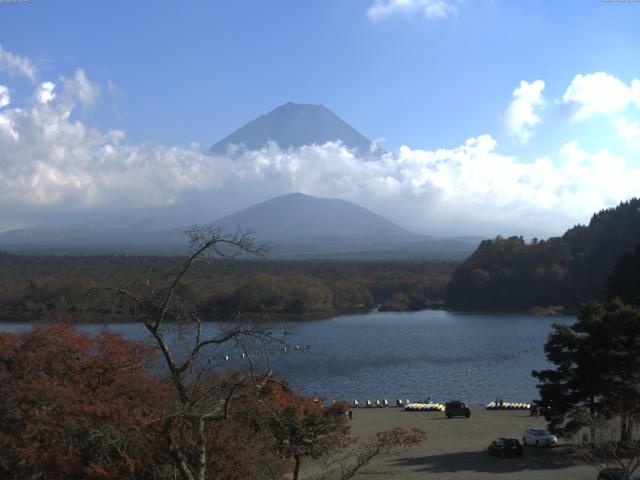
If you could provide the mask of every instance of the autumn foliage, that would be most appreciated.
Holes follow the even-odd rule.
[[[152,372],[163,372],[155,362],[155,351],[147,345],[127,340],[106,330],[94,337],[66,325],[36,326],[25,333],[0,333],[0,478],[8,480],[37,479],[65,480],[138,479],[160,480],[182,478],[166,442],[166,419],[178,406],[175,390],[168,379]],[[204,432],[207,452],[206,479],[237,480],[250,478],[279,479],[288,474],[297,479],[304,459],[315,459],[316,465],[343,452],[348,454],[342,471],[354,473],[376,456],[398,447],[417,444],[424,440],[423,432],[387,431],[368,442],[355,442],[348,437],[347,406],[343,401],[327,407],[322,401],[297,394],[283,380],[270,376],[258,394],[251,382],[239,387],[243,393],[232,404],[227,420],[208,423]],[[173,437],[183,451],[191,452],[197,440],[188,425],[178,422],[172,426]],[[224,382],[234,381],[235,375],[207,377],[213,388],[225,389]]]
[[[150,467],[149,458],[162,462],[162,452],[154,447],[161,442],[148,441],[159,435],[158,413],[167,399],[166,388],[148,372],[146,366],[153,358],[153,351],[143,345],[125,340],[115,334],[105,331],[96,336],[80,333],[67,326],[37,327],[23,334],[0,333],[0,470],[2,478],[96,478],[141,478]]]
[[[151,479],[176,478],[177,473],[164,439],[164,415],[175,407],[175,395],[169,383],[149,372],[157,371],[154,350],[143,344],[126,340],[116,334],[105,331],[96,336],[86,335],[67,325],[39,326],[21,334],[0,333],[0,478],[10,480],[33,478],[56,479]],[[237,400],[227,421],[211,423],[206,430],[207,446],[210,453],[207,468],[207,478],[231,480],[251,478],[280,478],[289,468],[294,450],[284,445],[290,442],[298,454],[313,426],[313,452],[319,452],[326,444],[324,433],[339,433],[345,414],[334,408],[327,408],[307,397],[298,396],[275,377],[261,398],[248,395]],[[189,429],[177,426],[177,439],[186,449],[192,441]],[[272,413],[287,422],[287,429],[275,424]],[[220,378],[211,377],[210,382],[222,382]]]
[[[346,416],[348,409],[346,402],[337,402],[329,407],[325,407],[323,400],[297,395],[283,380],[269,383],[267,395],[258,405],[258,409],[266,419],[270,429],[273,433],[277,452],[284,458],[292,459],[294,463],[293,470],[293,478],[297,480],[304,457],[317,459],[339,445],[349,432]]]

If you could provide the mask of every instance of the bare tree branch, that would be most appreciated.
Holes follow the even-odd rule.
[[[250,340],[266,351],[269,343],[277,340],[270,332],[259,328],[238,326],[209,336],[205,335],[201,318],[188,301],[181,301],[178,288],[197,262],[206,262],[213,258],[233,259],[245,254],[261,257],[266,249],[266,244],[257,244],[250,230],[239,230],[229,236],[218,226],[193,226],[187,232],[191,247],[191,253],[170,277],[166,288],[156,288],[152,280],[152,269],[148,268],[143,287],[139,292],[123,287],[109,287],[103,290],[111,292],[117,297],[127,299],[135,305],[135,313],[151,336],[160,352],[177,396],[177,403],[174,410],[165,414],[164,435],[177,470],[184,480],[205,480],[208,458],[206,428],[209,423],[229,418],[232,402],[249,394],[245,386],[249,379],[254,395],[258,395],[269,380],[269,375],[261,377],[256,373],[256,367],[246,343]],[[206,349],[225,345],[241,346],[245,360],[249,367],[248,379],[236,372],[229,378],[212,375],[217,365],[212,357],[205,362],[201,358]],[[169,321],[193,326],[193,341],[184,343],[184,353],[177,352],[165,336],[166,325]],[[190,427],[195,443],[192,447],[180,445],[176,433],[186,426]],[[188,454],[185,448],[193,448]]]

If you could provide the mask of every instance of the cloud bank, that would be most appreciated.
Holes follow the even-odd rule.
[[[125,133],[118,130],[101,131],[75,119],[75,110],[92,107],[99,99],[99,90],[81,69],[69,77],[38,83],[26,104],[14,106],[6,88],[0,88],[0,210],[0,225],[55,218],[56,212],[91,208],[124,209],[175,204],[194,194],[218,211],[230,211],[282,194],[298,191],[317,196],[341,198],[354,201],[406,226],[425,232],[498,233],[495,228],[479,229],[483,225],[512,225],[514,229],[538,230],[558,233],[578,221],[587,220],[592,213],[638,194],[640,171],[604,150],[591,153],[581,148],[578,142],[569,142],[551,155],[527,163],[501,152],[494,137],[480,134],[451,149],[421,150],[405,146],[374,159],[361,157],[338,142],[284,150],[273,144],[252,152],[240,149],[228,156],[206,156],[198,145],[183,147],[149,143],[127,144]],[[538,121],[532,108],[540,104],[543,81],[522,82],[515,92],[509,118],[517,132],[526,137]],[[638,134],[638,124],[627,125],[630,135]]]

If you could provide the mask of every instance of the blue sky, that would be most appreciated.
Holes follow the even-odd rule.
[[[48,80],[59,85],[80,69],[96,89],[95,101],[73,109],[72,119],[104,133],[114,128],[127,133],[123,144],[138,145],[151,143],[188,148],[192,141],[206,147],[257,116],[287,101],[324,104],[371,139],[385,138],[384,148],[393,152],[403,145],[422,150],[457,149],[468,139],[490,134],[500,154],[526,164],[547,156],[555,166],[563,161],[559,152],[573,141],[590,156],[602,151],[625,160],[625,168],[640,169],[640,99],[636,103],[631,82],[640,76],[640,4],[591,0],[561,1],[455,0],[244,0],[201,2],[95,2],[34,0],[22,3],[0,3],[0,44],[7,52],[29,61],[38,72],[35,80],[0,70],[0,84],[9,89],[12,108],[28,104],[38,83]],[[629,97],[616,109],[596,108],[581,116],[575,113],[610,100],[592,99],[602,86],[608,91],[615,81],[627,87]],[[527,82],[522,92],[528,103],[509,122],[509,107],[522,80]],[[588,77],[588,84],[566,96],[577,75],[589,76],[598,72],[608,77]],[[607,205],[620,199],[605,192],[599,202],[589,202],[589,208]],[[348,190],[341,196],[357,200],[363,195]],[[583,219],[584,213],[567,211],[566,217]],[[171,202],[181,193],[173,193],[160,201]]]
[[[324,103],[371,138],[386,138],[390,149],[405,144],[419,149],[456,145],[467,138],[487,132],[502,141],[501,117],[519,80],[544,80],[548,97],[559,98],[576,74],[605,71],[627,82],[635,77],[640,60],[640,5],[604,3],[597,0],[557,1],[468,1],[457,4],[457,12],[446,18],[427,19],[421,13],[393,15],[374,21],[366,15],[371,0],[263,1],[240,0],[208,2],[82,2],[58,1],[0,5],[0,35],[3,46],[30,58],[50,77],[82,67],[95,82],[114,84],[116,94],[105,96],[92,119],[104,127],[125,129],[131,141],[155,140],[172,144],[211,143],[258,115],[286,101]],[[110,110],[116,104],[118,115]]]

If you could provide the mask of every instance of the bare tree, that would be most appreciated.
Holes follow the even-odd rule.
[[[379,432],[373,438],[365,439],[354,439],[347,437],[341,439],[340,443],[335,444],[333,449],[327,450],[320,460],[321,475],[316,480],[348,480],[353,478],[358,474],[375,459],[381,456],[400,452],[405,449],[422,444],[427,438],[426,432],[418,428],[408,430],[396,427],[385,431]]]
[[[191,252],[183,263],[160,288],[153,285],[150,270],[143,286],[136,288],[109,288],[116,296],[128,299],[134,305],[134,314],[150,334],[161,355],[175,393],[175,406],[164,413],[163,435],[178,473],[185,480],[205,480],[207,476],[208,451],[206,434],[207,426],[213,422],[226,420],[229,416],[232,401],[250,394],[259,395],[260,390],[270,376],[269,357],[270,345],[276,338],[262,327],[237,325],[208,334],[199,314],[190,302],[181,300],[180,289],[184,279],[197,263],[216,258],[235,258],[243,254],[261,256],[267,247],[256,243],[250,231],[240,231],[228,236],[221,228],[195,226],[186,232],[190,238]],[[227,373],[221,368],[227,358],[225,347],[241,352],[246,368]],[[261,354],[266,366],[266,375],[257,375],[256,356]],[[176,340],[167,335],[171,328],[180,328],[180,334]]]
[[[585,462],[599,471],[605,479],[609,474],[612,480],[625,480],[633,478],[633,474],[640,466],[640,442],[639,438],[628,437],[626,441],[619,441],[619,432],[613,420],[600,419],[593,429],[597,432],[597,436],[587,439],[576,448]],[[619,428],[625,428],[624,424]],[[613,477],[613,472],[617,473]]]

